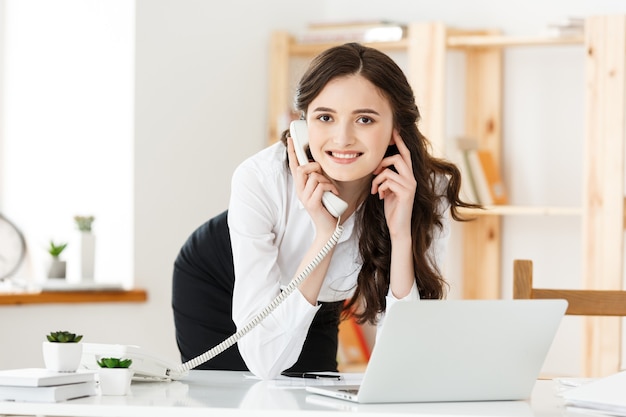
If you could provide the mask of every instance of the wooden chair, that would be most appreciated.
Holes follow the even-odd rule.
[[[615,317],[626,316],[626,291],[620,290],[565,289],[539,289],[533,287],[533,265],[531,260],[514,260],[513,299],[566,299],[569,304],[565,314],[583,316],[611,316]],[[600,346],[589,339],[584,345],[583,370],[585,376],[603,376],[607,373],[620,371],[621,343],[621,334],[609,334],[602,342],[610,341],[611,346]],[[599,360],[603,360],[602,364],[598,366]],[[608,371],[605,364],[609,362]]]
[[[514,276],[513,299],[566,299],[569,304],[565,314],[570,315],[601,316],[626,316],[626,291],[612,290],[598,290],[550,289],[539,289],[533,288],[533,268],[532,261],[528,260],[514,260]]]

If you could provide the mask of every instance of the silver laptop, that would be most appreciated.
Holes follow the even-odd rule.
[[[384,325],[376,343],[362,380],[359,386],[339,385],[314,385],[305,387],[309,392],[361,403],[521,400],[529,398],[567,306],[566,300],[422,300],[396,303],[387,312]]]

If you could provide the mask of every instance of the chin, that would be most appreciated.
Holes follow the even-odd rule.
[[[341,182],[347,182],[360,181],[366,178],[370,179],[372,176],[372,171],[367,171],[363,169],[356,169],[356,166],[337,169],[334,166],[333,169],[327,170],[323,168],[324,174],[329,178],[334,181]]]
[[[368,182],[371,182],[371,174],[368,174],[364,176],[360,176],[352,174],[348,175],[344,173],[339,173],[336,175],[329,175],[327,176],[336,182],[347,183],[359,181],[363,181],[366,177]]]

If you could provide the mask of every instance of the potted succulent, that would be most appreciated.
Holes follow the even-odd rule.
[[[52,239],[48,248],[48,253],[51,255],[52,259],[48,273],[48,278],[66,278],[66,261],[61,260],[60,256],[67,246],[67,243],[61,243],[57,244]]]
[[[75,372],[79,367],[82,356],[82,345],[79,343],[84,336],[66,331],[52,332],[46,336],[46,341],[43,342],[43,355],[46,368],[50,370],[62,372]]]
[[[104,395],[127,395],[130,391],[130,387],[134,371],[130,367],[132,360],[112,357],[98,359],[97,362],[100,368],[98,372],[101,394]]]

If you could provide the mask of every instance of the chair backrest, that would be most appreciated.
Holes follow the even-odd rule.
[[[528,260],[514,260],[514,272],[513,299],[564,299],[568,301],[569,305],[566,312],[567,315],[604,316],[626,316],[626,291],[618,290],[594,290],[586,289],[582,290],[566,289],[538,289],[533,287],[533,268],[532,261]]]
[[[621,365],[622,350],[621,335],[621,316],[626,316],[626,291],[618,290],[566,289],[539,289],[533,287],[533,263],[529,260],[514,260],[514,278],[513,299],[564,299],[568,301],[566,315],[585,316],[583,324],[584,334],[584,341],[581,354],[581,376],[592,377],[603,377],[618,372],[623,369]]]

